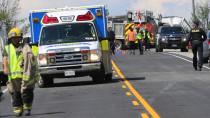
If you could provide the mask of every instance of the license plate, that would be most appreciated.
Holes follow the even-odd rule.
[[[177,47],[177,44],[173,44],[172,47]]]
[[[75,71],[66,71],[64,72],[65,76],[75,76]]]

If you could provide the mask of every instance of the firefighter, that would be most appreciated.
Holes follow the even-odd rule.
[[[130,30],[128,34],[128,39],[127,39],[129,42],[130,56],[131,54],[135,55],[135,44],[136,38],[136,34],[133,28],[131,27],[130,26]]]
[[[34,94],[33,93],[35,83],[32,81],[35,74],[34,73],[35,71],[33,70],[34,66],[34,62],[35,58],[34,58],[30,47],[26,42],[23,46],[21,43],[22,39],[22,34],[19,28],[14,28],[9,31],[8,36],[8,43],[5,47],[3,54],[3,72],[8,75],[8,82],[7,84],[8,90],[11,95],[12,101],[11,99],[14,114],[18,117],[22,115],[24,109],[26,116],[30,115],[32,106],[33,98]]]
[[[138,28],[137,30],[136,38],[137,40],[139,49],[140,55],[143,55],[143,50],[144,52],[143,47],[143,35],[144,35],[142,30],[141,32]]]
[[[194,26],[191,30],[189,36],[189,40],[192,46],[193,56],[193,66],[196,71],[197,69],[197,64],[199,68],[199,72],[200,71],[202,70],[203,62],[203,43],[207,38],[205,31],[199,27],[199,23],[200,25],[199,20],[198,22],[197,20],[193,22]],[[197,60],[197,52],[198,54],[198,63]]]

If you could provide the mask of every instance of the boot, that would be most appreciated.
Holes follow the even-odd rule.
[[[27,116],[30,116],[31,114],[32,105],[28,104],[24,104],[24,106],[23,106],[25,114],[23,115]]]
[[[23,111],[22,107],[15,107],[13,111],[16,117],[18,117],[22,116]]]
[[[30,116],[31,114],[31,110],[25,110],[25,114],[23,115],[27,116]]]

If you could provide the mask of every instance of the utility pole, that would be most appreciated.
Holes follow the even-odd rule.
[[[192,0],[192,6],[193,14],[193,18],[196,18],[195,9],[195,0]]]

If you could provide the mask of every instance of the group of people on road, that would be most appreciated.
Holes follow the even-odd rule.
[[[136,31],[131,27],[128,29],[130,30],[127,37],[126,41],[128,45],[129,51],[130,49],[130,54],[136,55],[135,54],[136,47],[138,47],[140,55],[143,55],[144,51],[145,49],[145,51],[150,50],[150,41],[152,37],[151,38],[151,33],[147,30],[141,30],[138,28],[137,27]],[[110,47],[112,54],[115,54],[115,34],[113,30],[112,31],[112,27],[109,27],[108,30],[108,36],[110,44]],[[144,46],[145,44],[145,48],[144,50]]]
[[[24,111],[26,116],[27,116],[31,114],[32,105],[34,96],[34,90],[37,79],[39,79],[39,75],[37,65],[37,61],[35,55],[37,54],[33,53],[33,52],[28,39],[23,40],[23,35],[20,29],[15,27],[10,30],[8,34],[8,40],[3,52],[3,73],[8,76],[7,88],[11,96],[11,100],[14,114],[18,117],[22,115]]]
[[[192,46],[193,58],[193,66],[196,71],[198,71],[196,70],[202,71],[203,63],[203,43],[207,38],[205,31],[201,28],[200,29],[200,24],[198,20],[195,20],[193,23],[194,25],[190,32],[189,37],[189,42]],[[145,51],[148,50],[150,50],[150,45],[151,33],[146,30],[143,31],[137,28],[136,31],[131,27],[130,27],[127,39],[125,40],[128,42],[129,46],[130,54],[131,54],[135,55],[136,43],[138,44],[138,47],[140,55],[143,55],[144,51],[143,45],[145,45]],[[108,34],[109,37],[111,50],[112,54],[115,54],[115,35],[114,31],[111,30],[111,27],[109,27]],[[210,59],[209,60],[210,62]]]
[[[141,30],[138,28],[137,27],[136,31],[131,27],[130,26],[130,30],[128,34],[127,40],[129,45],[130,53],[131,54],[135,55],[136,44],[139,44],[136,46],[140,49],[139,50],[140,55],[143,55],[144,51],[143,45],[145,45],[145,51],[150,50],[150,46],[151,34],[148,30]]]

